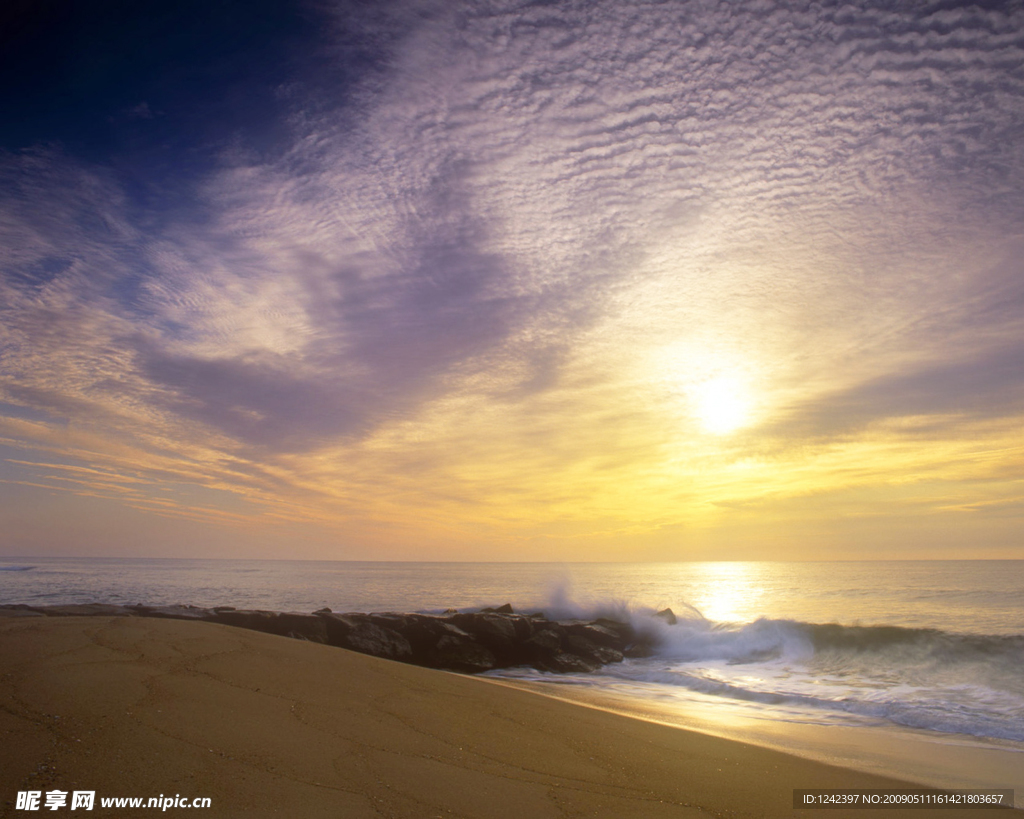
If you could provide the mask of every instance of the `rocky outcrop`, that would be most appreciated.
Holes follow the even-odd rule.
[[[654,632],[642,633],[629,623],[608,619],[559,621],[550,620],[540,613],[526,615],[515,612],[511,605],[460,613],[450,610],[443,615],[388,613],[337,613],[325,608],[311,614],[239,609],[225,605],[210,609],[190,606],[114,606],[101,603],[57,606],[0,606],[0,616],[133,616],[206,621],[326,644],[387,659],[467,673],[522,666],[558,673],[594,671],[606,664],[622,662],[623,658],[650,656],[654,647]],[[675,620],[669,609],[656,615],[667,623]]]
[[[372,622],[369,616],[359,615],[326,614],[321,616],[326,628],[326,642],[331,645],[383,658],[408,662],[412,660],[412,650],[408,640],[394,629]]]

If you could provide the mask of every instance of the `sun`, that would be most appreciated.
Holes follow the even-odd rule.
[[[707,432],[720,435],[728,434],[746,425],[750,420],[751,402],[746,389],[738,379],[728,376],[718,376],[696,386],[692,391],[695,413],[703,429]]]

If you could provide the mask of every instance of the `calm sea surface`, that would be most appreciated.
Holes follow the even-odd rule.
[[[89,602],[214,605],[304,611],[328,606],[337,611],[438,611],[511,603],[519,610],[540,609],[552,614],[584,610],[673,608],[678,615],[690,611],[718,623],[748,623],[762,617],[820,623],[888,625],[980,634],[1024,635],[1024,561],[926,561],[794,563],[758,562],[603,564],[498,563],[397,563],[318,561],[55,558],[0,558],[0,602],[47,603]]]
[[[604,695],[653,706],[771,724],[865,730],[896,743],[930,741],[961,749],[956,753],[983,755],[982,768],[1001,770],[987,761],[994,754],[1024,782],[1024,561],[789,563],[756,562],[648,564],[396,563],[290,561],[1,558],[0,603],[47,604],[81,602],[217,605],[308,612],[327,606],[336,611],[442,611],[450,607],[465,610],[509,602],[520,612],[544,611],[551,618],[606,615],[630,618],[662,633],[659,655],[609,666],[594,675],[553,675],[518,669],[493,676]],[[650,616],[662,608],[671,607],[680,621],[671,627]],[[988,784],[1011,788],[1015,783],[1001,780]]]

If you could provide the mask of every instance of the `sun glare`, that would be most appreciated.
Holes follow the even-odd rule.
[[[740,562],[717,562],[713,563],[687,564],[688,578],[695,588],[690,601],[702,615],[713,622],[749,622],[762,614],[760,608],[764,594],[764,570],[760,564]]]
[[[747,423],[750,416],[750,399],[742,384],[734,378],[727,376],[718,376],[699,385],[692,391],[696,415],[704,430],[710,433],[722,435],[735,431]]]

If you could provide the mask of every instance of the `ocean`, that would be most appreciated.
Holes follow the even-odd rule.
[[[754,562],[627,564],[432,563],[236,560],[0,558],[0,603],[58,604],[88,602],[215,605],[309,612],[326,606],[335,611],[418,611],[470,610],[509,603],[519,612],[543,611],[550,618],[611,616],[641,621],[660,632],[663,641],[656,656],[608,666],[593,674],[555,675],[519,668],[486,675],[496,680],[634,715],[764,744],[846,766],[885,772],[944,787],[1016,787],[1018,804],[1024,796],[1024,561]],[[651,616],[661,609],[672,608],[678,622],[671,626]]]

